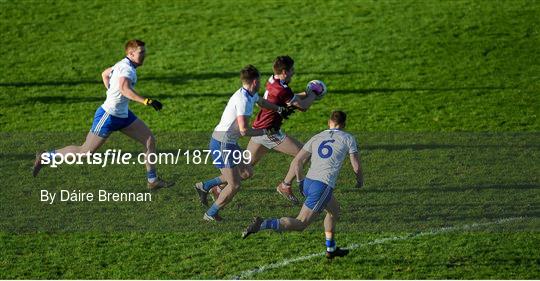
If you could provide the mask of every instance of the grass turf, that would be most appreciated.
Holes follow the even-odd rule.
[[[39,190],[142,191],[144,180],[142,166],[68,166],[45,170],[36,181],[28,172],[34,151],[81,142],[90,126],[92,115],[105,97],[99,77],[101,71],[121,58],[123,42],[136,36],[147,42],[148,58],[139,71],[138,91],[163,102],[166,108],[158,114],[134,103],[130,108],[153,129],[161,151],[204,148],[230,94],[238,88],[237,71],[249,62],[269,76],[273,57],[289,53],[296,61],[297,74],[290,86],[299,92],[310,79],[322,79],[329,87],[329,94],[305,113],[297,113],[284,125],[285,131],[303,141],[323,128],[330,110],[338,107],[348,113],[348,128],[358,138],[365,168],[366,188],[354,190],[349,164],[345,164],[335,193],[344,210],[337,238],[340,246],[441,228],[522,216],[522,220],[468,231],[461,230],[354,249],[349,257],[329,263],[319,257],[253,275],[249,278],[319,279],[409,278],[538,279],[540,214],[538,90],[539,64],[538,3],[530,1],[459,1],[391,2],[293,1],[278,9],[275,2],[226,1],[94,2],[0,2],[0,27],[4,52],[0,67],[1,175],[5,183],[0,201],[0,278],[177,278],[231,278],[248,269],[322,251],[321,220],[304,233],[279,235],[264,233],[242,242],[237,237],[252,215],[274,216],[293,215],[298,211],[279,198],[272,188],[282,177],[291,158],[271,152],[257,168],[255,176],[222,213],[228,222],[219,226],[199,223],[203,211],[189,187],[193,182],[216,174],[210,165],[160,165],[159,173],[178,182],[176,188],[154,194],[152,203],[61,203],[49,205],[39,202]],[[137,152],[141,147],[116,134],[105,147]]]

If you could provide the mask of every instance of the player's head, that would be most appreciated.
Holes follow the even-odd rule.
[[[337,128],[341,129],[345,128],[346,122],[346,113],[345,113],[342,111],[333,111],[330,116],[328,123],[329,128]]]
[[[130,60],[138,65],[142,65],[144,61],[145,57],[145,44],[142,40],[132,39],[134,40],[129,40],[125,45],[125,51],[126,55]]]
[[[273,69],[274,75],[278,76],[281,80],[284,80],[288,84],[291,80],[294,74],[294,61],[290,56],[286,55],[284,56],[278,56],[274,61],[273,65]]]
[[[251,92],[254,93],[258,92],[260,87],[260,73],[256,67],[250,64],[250,65],[245,66],[240,72],[240,79],[244,87]]]

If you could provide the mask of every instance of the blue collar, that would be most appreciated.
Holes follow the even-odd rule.
[[[126,55],[125,59],[127,59],[129,63],[132,67],[137,68],[139,65],[130,60]]]
[[[252,93],[243,87],[241,89],[244,94],[247,94],[251,97],[253,97],[255,93]]]

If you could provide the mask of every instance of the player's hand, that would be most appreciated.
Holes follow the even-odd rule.
[[[277,113],[284,119],[288,119],[290,115],[294,113],[295,108],[291,106],[286,106],[288,107],[279,107]]]
[[[161,110],[163,107],[163,106],[158,100],[154,100],[147,98],[144,100],[144,104],[148,106],[149,105],[151,106],[157,111]]]
[[[272,127],[271,128],[265,129],[263,129],[264,134],[267,135],[273,135],[278,133],[279,131],[279,129]]]

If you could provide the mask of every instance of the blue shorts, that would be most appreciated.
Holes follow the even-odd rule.
[[[307,207],[315,212],[319,212],[324,209],[331,198],[334,189],[321,181],[313,180],[305,177],[304,181],[303,194],[306,198],[304,203]]]
[[[211,152],[213,163],[216,167],[220,169],[225,168],[232,168],[241,163],[242,150],[237,143],[227,143],[221,142],[213,138],[212,138],[209,145]]]
[[[93,122],[90,132],[100,137],[107,138],[112,132],[120,130],[128,126],[137,120],[137,116],[130,111],[128,111],[128,118],[121,118],[113,116],[108,113],[100,106],[96,111]]]

